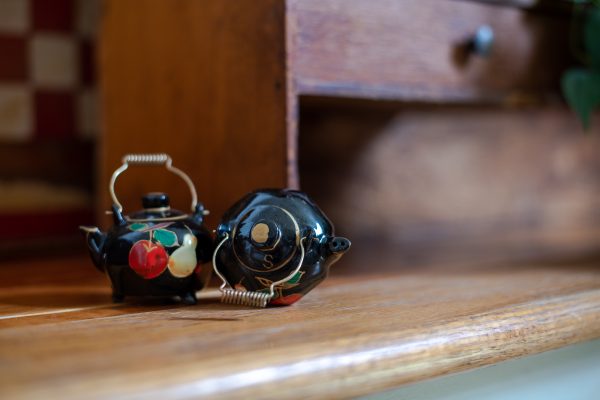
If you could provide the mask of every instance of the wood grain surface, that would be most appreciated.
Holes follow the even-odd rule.
[[[288,64],[294,78],[292,83],[295,91],[300,94],[435,101],[496,101],[516,96],[541,95],[550,88],[556,88],[569,56],[567,17],[543,16],[508,7],[501,7],[464,1],[412,0],[289,0],[287,4]],[[488,58],[469,56],[465,45],[479,27],[487,24],[493,29],[495,37],[493,50]]]
[[[556,259],[600,252],[600,128],[586,136],[571,112],[560,107],[530,107],[522,108],[443,105],[439,106],[391,103],[386,105],[334,101],[303,102],[299,152],[301,184],[335,223],[338,233],[352,238],[354,244],[362,248],[386,245],[396,254],[396,265],[423,263],[445,263],[451,258],[463,262]]]
[[[406,269],[390,275],[374,267],[369,274],[347,275],[340,273],[349,263],[340,262],[327,282],[290,308],[250,309],[219,304],[215,289],[204,292],[198,305],[188,307],[166,302],[110,304],[107,283],[83,257],[34,262],[16,262],[0,267],[0,394],[2,398],[198,398],[338,398],[370,393],[431,377],[461,371],[600,337],[600,271],[597,263],[547,266],[540,265],[500,266],[492,269],[432,268],[424,270]]]
[[[284,57],[284,6],[280,0],[205,1],[185,0],[146,0],[141,7],[138,0],[106,0],[104,6],[100,38],[100,54],[99,61],[103,130],[99,150],[99,171],[97,191],[101,199],[98,209],[99,217],[110,207],[107,186],[111,174],[119,165],[124,153],[167,152],[173,157],[174,165],[189,173],[197,188],[199,198],[212,213],[208,220],[214,226],[225,209],[247,192],[258,187],[286,187],[286,77]],[[172,196],[174,207],[188,211],[190,200],[187,187],[175,177],[156,168],[133,168],[117,181],[117,193],[127,212],[140,209],[140,196],[150,191],[166,191]]]

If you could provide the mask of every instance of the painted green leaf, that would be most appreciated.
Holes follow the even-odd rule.
[[[295,284],[299,282],[303,274],[303,272],[301,271],[299,271],[286,283],[291,284]]]
[[[129,226],[129,228],[133,231],[137,231],[145,229],[148,227],[148,224],[144,223],[134,223]]]
[[[564,96],[571,107],[578,115],[585,129],[589,127],[591,113],[600,105],[600,72],[589,71],[582,69],[570,69],[563,75],[561,84]]]
[[[158,229],[153,231],[153,235],[154,239],[164,246],[166,247],[170,247],[179,245],[177,237],[175,233],[171,231],[163,229]]]
[[[595,70],[600,72],[600,7],[594,7],[589,10],[583,28],[583,35],[584,45],[591,65]]]

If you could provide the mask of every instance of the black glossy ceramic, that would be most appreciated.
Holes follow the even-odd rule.
[[[333,224],[307,195],[298,191],[288,190],[267,189],[253,192],[245,196],[225,213],[217,230],[217,242],[222,243],[215,256],[215,266],[230,286],[240,292],[268,292],[270,287],[275,282],[286,280],[274,286],[275,294],[269,301],[269,305],[288,305],[297,301],[327,277],[329,268],[350,246],[350,241],[344,237],[335,237]]]
[[[120,302],[127,296],[179,296],[183,302],[192,304],[196,302],[195,292],[203,287],[210,278],[211,267],[201,265],[210,259],[213,249],[213,243],[210,232],[202,225],[205,212],[203,205],[195,201],[195,190],[193,191],[194,203],[194,210],[192,214],[186,214],[170,207],[168,195],[161,193],[149,193],[142,198],[143,209],[129,215],[123,215],[122,208],[114,195],[114,178],[111,182],[111,193],[116,202],[112,207],[113,225],[105,234],[96,227],[80,227],[85,233],[90,254],[94,265],[101,271],[107,273],[112,284],[114,302]]]

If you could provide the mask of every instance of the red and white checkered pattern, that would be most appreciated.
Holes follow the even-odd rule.
[[[98,128],[93,66],[94,38],[99,9],[99,0],[0,0],[0,141],[17,141],[24,142],[47,139],[75,138],[89,138],[94,136]]]

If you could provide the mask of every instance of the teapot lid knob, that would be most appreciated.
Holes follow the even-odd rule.
[[[169,197],[166,193],[158,192],[152,192],[143,196],[142,199],[143,209],[147,209],[168,208],[170,203]]]
[[[250,235],[251,243],[256,247],[262,250],[271,250],[275,248],[281,239],[281,232],[278,226],[271,221],[260,220],[253,225],[250,231]]]

